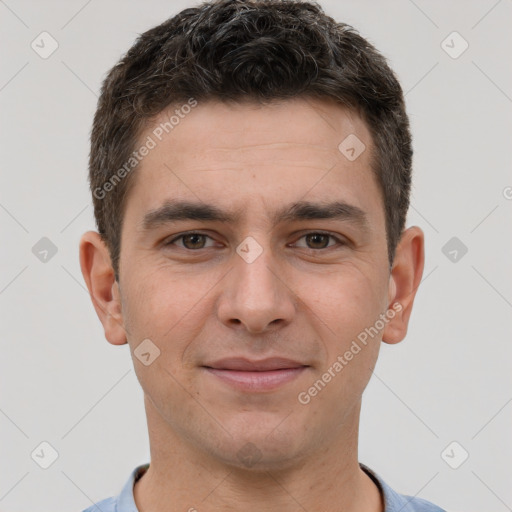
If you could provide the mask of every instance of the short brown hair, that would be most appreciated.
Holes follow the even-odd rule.
[[[171,104],[190,100],[253,101],[262,103],[299,97],[330,99],[359,111],[369,128],[375,149],[372,162],[384,199],[389,262],[393,261],[395,249],[404,228],[410,195],[412,156],[411,136],[401,86],[383,56],[353,28],[326,15],[318,3],[292,0],[216,0],[203,3],[194,8],[189,8],[142,34],[122,59],[111,69],[103,83],[91,135],[89,178],[98,230],[109,249],[116,278],[118,280],[123,215],[133,173],[126,166],[147,123]]]

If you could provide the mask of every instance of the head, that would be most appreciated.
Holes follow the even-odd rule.
[[[412,157],[411,136],[402,92],[399,82],[383,56],[351,27],[326,16],[318,4],[292,1],[266,1],[226,0],[188,9],[141,35],[129,51],[110,72],[104,82],[92,129],[89,175],[98,230],[109,249],[115,273],[118,279],[122,227],[126,202],[141,158],[132,154],[143,144],[141,133],[165,109],[174,104],[179,107],[194,101],[201,103],[211,100],[260,103],[300,97],[330,100],[353,110],[364,119],[372,137],[371,167],[377,179],[384,203],[389,261],[393,259],[394,251],[403,230],[409,203]],[[174,127],[175,116],[163,130],[166,136]]]
[[[423,269],[423,236],[419,228],[404,229],[409,202],[412,158],[411,138],[401,86],[383,56],[352,28],[327,16],[316,3],[275,0],[223,0],[188,9],[141,35],[104,81],[91,135],[90,182],[98,231],[84,234],[80,246],[82,270],[108,340],[115,345],[128,342],[153,421],[197,448],[236,464],[245,445],[256,446],[263,466],[272,467],[311,454],[357,418],[358,407],[378,355],[381,340],[395,344],[405,336],[414,297]],[[301,367],[285,384],[251,393],[218,376],[227,357],[255,362],[278,358],[292,360]],[[204,414],[208,403],[212,414]]]

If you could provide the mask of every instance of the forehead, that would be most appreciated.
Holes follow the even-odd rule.
[[[222,166],[231,160],[254,158],[258,161],[282,156],[297,162],[318,164],[320,159],[334,163],[342,157],[339,146],[348,136],[355,135],[368,149],[372,145],[371,136],[365,122],[357,113],[331,101],[299,98],[262,105],[247,101],[241,103],[212,101],[200,103],[187,114],[180,117],[173,115],[183,107],[174,105],[159,114],[146,131],[154,137],[157,144],[172,144],[173,140],[180,144],[179,151],[172,155],[176,164],[186,160],[187,165],[200,164],[205,157],[222,160]]]
[[[251,213],[249,206],[263,203],[266,211],[278,212],[278,203],[291,204],[301,200],[339,200],[365,210],[363,196],[380,196],[370,164],[373,147],[370,133],[364,121],[354,112],[332,102],[307,99],[294,99],[270,104],[206,102],[193,107],[181,110],[179,105],[174,105],[159,114],[140,136],[141,143],[151,139],[153,147],[141,161],[134,175],[130,195],[136,195],[140,216],[159,207],[169,198],[205,201]],[[352,159],[354,151],[361,152]]]

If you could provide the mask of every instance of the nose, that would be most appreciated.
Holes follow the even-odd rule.
[[[291,322],[296,309],[296,299],[291,283],[287,282],[287,277],[267,244],[258,256],[253,260],[242,252],[233,255],[233,268],[223,281],[223,288],[218,304],[218,313],[219,320],[229,327],[243,329],[252,334],[263,333],[274,330],[278,327],[284,327]]]

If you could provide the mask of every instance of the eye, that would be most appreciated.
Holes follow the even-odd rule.
[[[331,247],[337,243],[329,245],[329,239],[335,240],[339,245],[347,245],[344,241],[337,237],[329,233],[319,232],[311,232],[304,235],[298,240],[305,239],[307,246],[303,248],[315,250],[319,250],[324,249]]]
[[[300,240],[305,238],[306,246],[302,246],[295,244],[298,247],[316,251],[318,250],[327,249],[336,245],[343,246],[347,244],[344,240],[329,233],[319,232],[309,232],[298,239]],[[208,235],[198,232],[187,232],[177,236],[168,241],[164,242],[164,246],[178,245],[179,248],[192,251],[204,249],[214,245],[206,245],[206,239],[210,239],[213,243],[213,239]],[[329,244],[329,239],[334,240],[334,243]],[[180,244],[176,244],[179,240]]]
[[[195,250],[207,248],[204,243],[206,238],[212,239],[208,235],[196,232],[187,232],[189,233],[184,233],[164,243],[165,247],[166,246],[174,245],[176,241],[181,240],[183,244],[179,247],[189,250]]]

